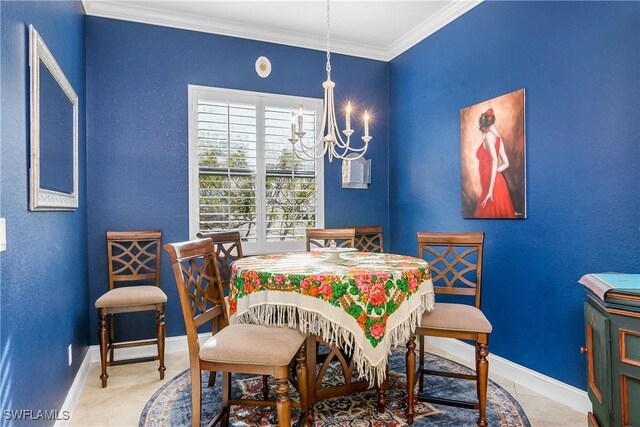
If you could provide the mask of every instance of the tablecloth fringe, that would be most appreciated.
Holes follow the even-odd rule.
[[[320,336],[326,342],[331,345],[339,345],[343,350],[353,353],[353,358],[357,372],[373,386],[377,381],[377,385],[381,385],[386,376],[387,366],[387,358],[384,358],[375,366],[367,359],[359,346],[355,345],[355,336],[351,331],[334,323],[327,319],[320,313],[293,306],[264,304],[252,308],[247,312],[237,316],[239,323],[250,323],[299,329],[303,333]],[[416,329],[420,322],[424,312],[433,308],[434,304],[434,297],[432,293],[421,295],[422,303],[412,311],[408,318],[390,331],[387,331],[388,339],[384,340],[379,344],[384,345],[386,355],[394,348],[406,344],[412,331]]]

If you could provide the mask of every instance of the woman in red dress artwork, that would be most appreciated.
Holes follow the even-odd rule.
[[[476,153],[479,163],[479,174],[482,191],[474,213],[474,218],[516,218],[515,211],[506,181],[501,173],[510,166],[502,140],[495,126],[496,119],[493,109],[489,109],[480,116],[479,123],[479,129],[485,135],[482,142]]]

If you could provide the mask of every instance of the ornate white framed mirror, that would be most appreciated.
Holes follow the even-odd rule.
[[[29,61],[30,73],[30,188],[29,209],[33,211],[48,210],[75,210],[78,206],[78,97],[59,65],[34,27],[30,25]]]

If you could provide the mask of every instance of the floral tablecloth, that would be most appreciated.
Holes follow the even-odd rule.
[[[424,311],[433,309],[434,297],[428,262],[420,259],[401,255],[351,252],[341,255],[343,262],[328,262],[326,254],[318,252],[276,254],[241,258],[234,263],[228,302],[230,320],[234,322],[295,327],[306,333],[320,336],[330,344],[339,346],[353,355],[357,371],[372,383],[383,381],[386,373],[387,355],[392,347],[406,344],[411,331],[415,329]]]

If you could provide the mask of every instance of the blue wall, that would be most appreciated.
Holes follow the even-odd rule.
[[[188,240],[188,127],[187,88],[190,84],[322,98],[322,83],[325,78],[325,56],[324,52],[175,29],[88,16],[86,33],[87,51],[87,103],[88,187],[88,250],[90,278],[90,301],[94,302],[107,287],[105,231],[121,229],[163,229],[165,242]],[[388,230],[388,166],[387,153],[388,63],[338,55],[332,55],[333,76],[337,83],[336,96],[339,101],[350,97],[372,109],[377,119],[371,129],[373,136],[368,155],[372,160],[373,181],[368,190],[341,190],[339,162],[325,165],[325,207],[327,227],[338,227],[353,223],[382,225]],[[175,284],[166,255],[163,262],[161,286],[168,295],[167,336],[182,335],[184,329]],[[254,72],[254,62],[261,55],[268,56],[274,68],[269,78],[262,79]],[[137,321],[148,334],[153,334],[152,316],[140,316],[135,320],[120,319],[132,329]],[[91,335],[93,344],[97,341],[97,318],[91,315]]]
[[[79,2],[13,2],[1,1],[1,127],[2,155],[0,163],[1,216],[7,219],[8,249],[0,254],[0,289],[2,321],[0,331],[1,356],[1,375],[0,406],[1,410],[16,409],[51,410],[60,408],[87,349],[88,339],[88,292],[86,282],[86,232],[85,91],[85,28],[82,7]],[[79,97],[79,208],[73,212],[28,212],[29,118],[28,24],[33,24],[57,60]],[[73,343],[73,366],[67,367],[67,347]]]
[[[640,2],[485,2],[390,62],[390,226],[391,247],[394,252],[416,254],[415,231],[478,230],[486,232],[485,272],[483,279],[483,308],[494,327],[489,350],[510,360],[583,389],[586,384],[584,359],[577,349],[585,343],[582,319],[583,289],[576,282],[584,273],[608,271],[637,272],[640,268],[640,235],[639,231],[640,185]],[[527,220],[462,220],[461,206],[459,109],[522,88],[526,89]]]

